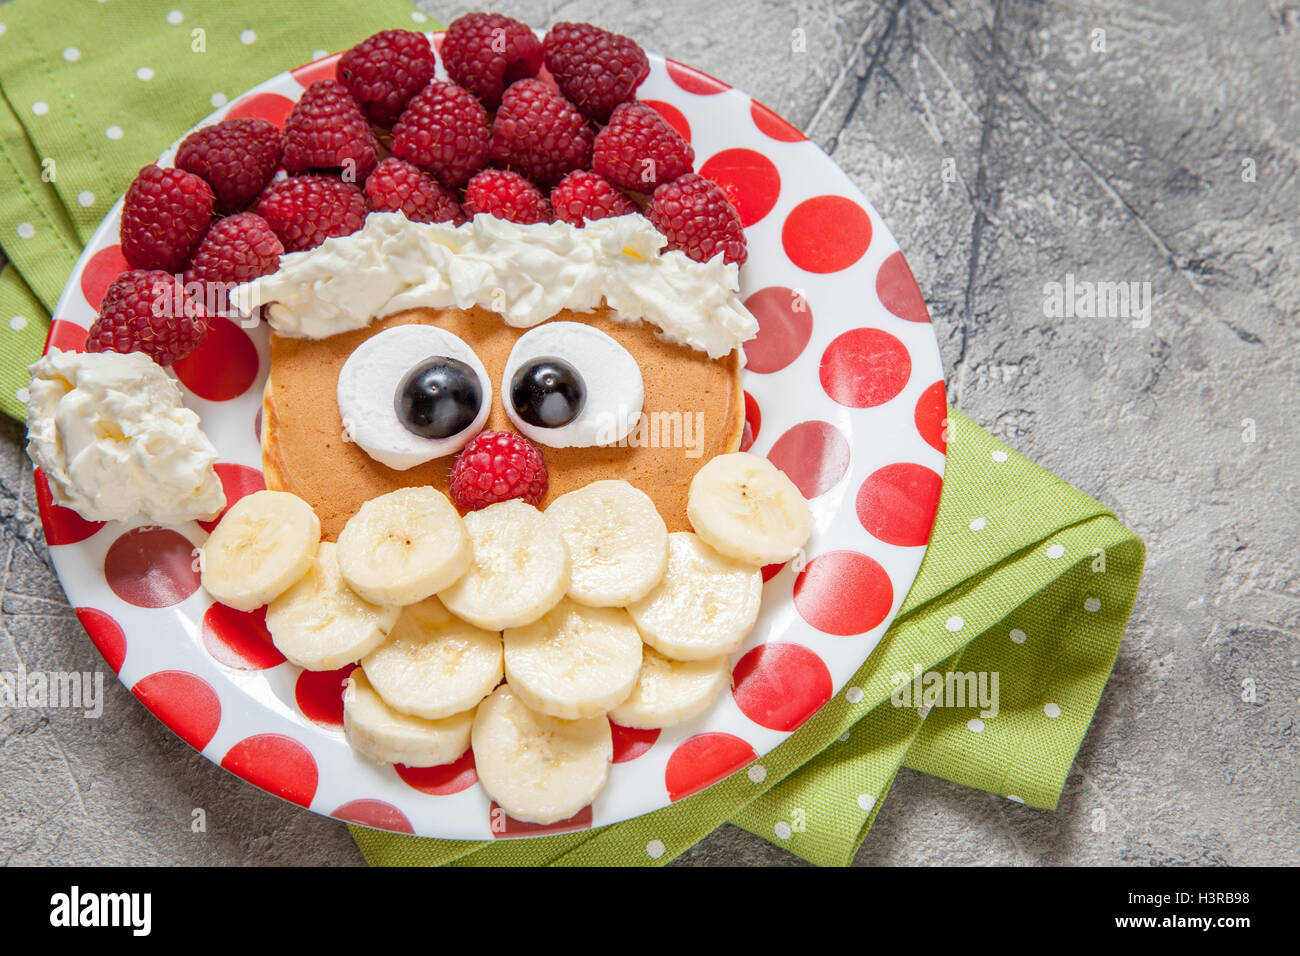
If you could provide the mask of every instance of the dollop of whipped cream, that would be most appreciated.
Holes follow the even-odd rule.
[[[367,326],[372,320],[417,307],[463,309],[477,306],[497,312],[512,327],[532,327],[564,310],[591,312],[604,302],[622,322],[645,320],[658,326],[667,340],[722,357],[758,333],[758,322],[739,299],[738,267],[718,257],[700,264],[678,250],[661,251],[667,240],[641,214],[594,220],[579,228],[563,222],[522,225],[482,214],[463,225],[412,222],[400,213],[371,213],[359,232],[327,240],[314,249],[282,256],[278,271],[235,288],[230,299],[247,313],[265,304],[269,323],[278,334],[292,337],[321,338]]]
[[[200,428],[198,414],[182,405],[179,386],[162,368],[144,353],[74,353],[53,349],[28,369],[31,376],[27,409],[28,455],[45,473],[55,503],[71,508],[86,518],[99,521],[143,519],[151,523],[173,525],[197,518],[212,519],[225,507],[226,498],[214,465],[218,452]]]

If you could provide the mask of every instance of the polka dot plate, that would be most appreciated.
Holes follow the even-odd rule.
[[[40,510],[55,567],[80,621],[122,681],[163,723],[211,760],[264,790],[317,812],[373,827],[442,838],[490,839],[605,825],[654,810],[708,786],[769,752],[838,692],[869,656],[905,598],[922,560],[943,479],[945,400],[939,351],[921,294],[893,237],[866,199],[825,154],[793,127],[753,99],[694,69],[651,55],[651,73],[639,92],[694,144],[698,169],[731,194],[746,228],[751,256],[741,272],[742,295],[759,320],[761,333],[746,346],[746,443],[784,469],[811,501],[816,523],[805,567],[766,568],[762,617],[733,662],[734,689],[691,724],[654,733],[614,727],[615,761],[607,787],[591,806],[564,823],[542,829],[506,818],[477,784],[472,753],[447,766],[423,769],[375,765],[351,751],[342,734],[342,672],[307,673],[286,662],[268,638],[263,612],[243,613],[213,603],[200,587],[194,552],[209,530],[208,522],[172,529],[92,523],[52,503],[44,477],[37,473]],[[246,331],[220,317],[198,351],[173,366],[185,397],[220,453],[218,469],[230,501],[262,486],[257,420],[269,362],[266,329]],[[60,301],[47,347],[80,348],[109,282],[127,267],[118,245],[120,201],[87,247]],[[334,74],[332,56],[269,80],[213,113],[201,126],[227,117],[260,116],[280,125],[307,84]]]

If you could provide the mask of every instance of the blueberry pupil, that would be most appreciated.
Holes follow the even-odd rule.
[[[400,381],[394,397],[394,407],[399,420],[407,430],[421,437],[433,439],[449,438],[468,428],[478,415],[482,402],[482,389],[477,375],[468,364],[452,358],[439,356],[428,359],[413,367]]]
[[[535,359],[521,366],[515,373],[511,382],[511,398],[515,410],[522,420],[537,427],[557,428],[572,422],[581,412],[585,402],[585,384],[573,366],[561,359],[549,357]]]

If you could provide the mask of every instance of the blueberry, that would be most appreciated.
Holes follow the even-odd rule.
[[[483,397],[481,384],[474,370],[464,362],[444,356],[434,356],[416,365],[401,379],[394,397],[394,407],[399,420],[408,431],[425,438],[445,439],[462,432],[474,422],[481,408]]]
[[[558,428],[575,420],[581,412],[585,403],[586,387],[580,375],[572,365],[562,359],[551,357],[538,357],[524,364],[514,374],[511,381],[511,401],[516,412],[522,420],[537,427]]]

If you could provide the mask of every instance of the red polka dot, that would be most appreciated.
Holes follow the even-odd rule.
[[[657,729],[648,730],[623,727],[610,721],[613,744],[613,763],[625,763],[637,758],[649,751],[662,732]]]
[[[751,149],[734,148],[721,151],[708,159],[698,171],[701,175],[719,185],[736,208],[743,226],[750,227],[764,218],[776,204],[780,192],[781,182],[777,168],[767,157]]]
[[[77,543],[86,540],[104,526],[103,522],[89,521],[74,510],[54,503],[49,485],[41,469],[37,467],[33,474],[33,479],[39,515],[45,532],[47,544],[51,546]]]
[[[928,542],[936,514],[942,487],[942,478],[929,468],[918,464],[902,463],[883,467],[869,476],[860,488],[857,498],[857,515],[864,528],[876,538],[890,544],[902,546],[922,546]]]
[[[409,767],[397,763],[394,768],[400,779],[412,788],[429,795],[449,795],[463,791],[474,785],[478,779],[472,750],[468,750],[460,758],[448,764],[431,767]]]
[[[259,118],[267,120],[278,127],[282,126],[294,106],[293,100],[279,94],[264,92],[243,97],[235,102],[227,113],[225,118]]]
[[[911,373],[911,358],[906,346],[897,338],[881,330],[862,328],[845,332],[832,341],[823,354],[819,371],[820,382],[827,394],[839,404],[856,408],[874,407],[884,404],[898,395],[906,385]]]
[[[114,244],[97,251],[87,262],[82,272],[80,282],[83,295],[93,310],[98,311],[108,287],[114,279],[131,268],[123,255],[120,245]]]
[[[493,800],[490,807],[489,821],[494,838],[508,838],[572,832],[591,828],[594,813],[590,805],[584,808],[570,818],[544,825],[519,821],[511,817]]]
[[[318,786],[318,771],[315,759],[304,745],[282,734],[268,733],[247,737],[231,747],[221,762],[221,766],[267,792],[305,807],[310,805]]]
[[[97,648],[115,673],[119,672],[126,655],[127,646],[125,636],[120,624],[108,614],[98,609],[83,607],[75,610],[76,615]]]
[[[770,642],[755,648],[744,655],[733,670],[732,694],[740,710],[755,723],[773,730],[789,732],[800,726],[820,708],[833,695],[833,684],[829,670],[817,654],[802,645],[783,642]]]
[[[260,445],[262,438],[262,405],[259,403],[258,409],[255,416],[254,425],[254,436]]]
[[[55,319],[51,321],[47,334],[42,354],[46,353],[51,349],[55,348],[65,352],[85,352],[88,330],[71,321]]]
[[[923,296],[901,251],[896,251],[882,264],[877,275],[876,286],[877,294],[883,305],[892,313],[900,318],[915,322],[931,322]]]
[[[643,100],[644,104],[650,106],[657,112],[687,141],[691,141],[691,130],[689,122],[683,113],[675,106],[667,102],[656,100]]]
[[[375,799],[359,799],[348,802],[334,810],[330,815],[335,818],[351,823],[376,829],[408,834],[413,834],[414,830],[408,818],[396,807],[389,803]]]
[[[145,608],[160,608],[173,606],[190,597],[201,586],[196,549],[190,541],[174,530],[155,526],[145,526],[125,532],[109,547],[104,560],[104,570],[107,583],[117,596],[128,603]]]
[[[771,564],[762,566],[760,570],[763,582],[765,583],[771,580],[780,573],[782,569],[786,566],[786,562]]]
[[[939,381],[929,386],[919,397],[914,414],[915,424],[922,438],[939,452],[946,453],[947,411],[945,382]]]
[[[755,759],[757,755],[749,743],[731,734],[719,732],[708,732],[692,736],[678,746],[669,759],[665,772],[665,785],[671,800],[676,801],[699,791],[723,779]]]
[[[813,317],[806,299],[795,290],[780,286],[769,286],[750,295],[744,303],[759,323],[758,335],[745,343],[746,371],[767,374],[786,368],[802,353],[812,335]]]
[[[747,451],[751,448],[759,433],[761,426],[761,411],[757,402],[750,393],[744,391],[745,418],[739,450]]]
[[[193,352],[172,364],[172,369],[183,384],[196,395],[210,401],[226,401],[242,395],[256,380],[259,364],[257,350],[250,338],[239,326],[224,317],[214,316],[204,337]]]
[[[685,91],[699,95],[710,95],[720,93],[730,89],[729,85],[707,74],[670,59],[666,59],[666,68],[670,77],[676,85]]]
[[[211,606],[205,613],[202,624],[202,640],[207,651],[219,663],[238,670],[260,670],[272,668],[284,662],[285,658],[273,643],[265,622],[266,607],[247,612],[240,611],[218,603]]]
[[[788,258],[801,269],[818,274],[833,273],[847,268],[862,258],[870,244],[872,236],[871,221],[866,211],[854,201],[841,196],[823,195],[803,201],[789,213],[782,228],[782,242]]]
[[[300,710],[309,720],[325,726],[339,728],[343,727],[344,693],[348,678],[354,667],[350,664],[342,668],[331,671],[302,671],[295,684],[295,699]]]
[[[304,65],[292,70],[291,74],[296,81],[305,88],[318,81],[325,80],[334,80],[336,76],[336,65],[342,54],[336,53]]]
[[[199,751],[206,747],[218,729],[221,717],[221,706],[216,693],[206,681],[190,673],[174,670],[153,673],[139,681],[132,687],[132,692],[150,711],[183,740]]]
[[[810,625],[823,633],[846,636],[864,633],[878,626],[888,616],[893,600],[893,588],[888,574],[880,564],[868,556],[853,551],[835,551],[814,558],[796,579],[793,591],[795,607],[802,618]]]
[[[760,131],[773,139],[783,142],[798,142],[806,139],[803,133],[773,111],[756,100],[752,100],[750,110],[752,119]]]
[[[226,505],[216,519],[208,521],[202,520],[198,521],[201,527],[210,532],[214,529],[231,506],[243,497],[266,488],[264,477],[260,470],[233,463],[217,463],[214,467],[222,485],[226,498]]]
[[[848,441],[835,426],[823,421],[807,421],[792,427],[779,438],[768,453],[769,460],[789,476],[805,498],[812,499],[830,490],[841,480],[849,468],[850,450]]]

